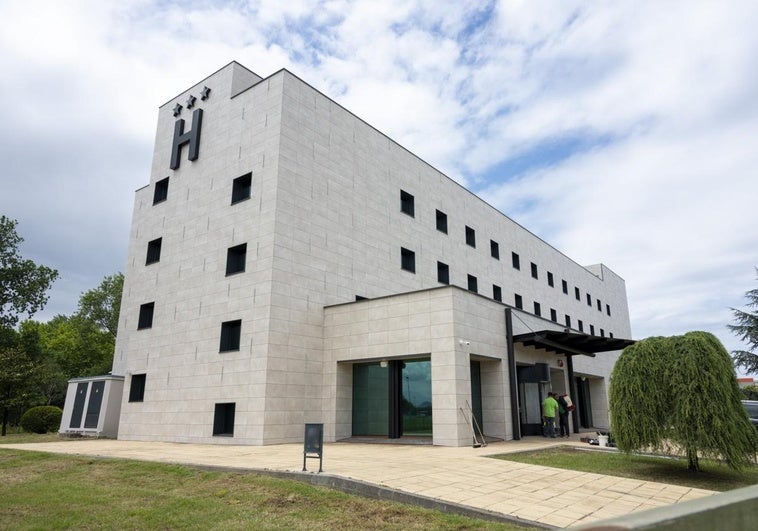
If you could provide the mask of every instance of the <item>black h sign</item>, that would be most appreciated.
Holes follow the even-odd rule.
[[[188,160],[193,161],[197,159],[199,154],[199,148],[203,111],[202,109],[197,109],[193,112],[192,121],[192,127],[190,131],[184,132],[184,119],[180,119],[175,122],[175,126],[171,156],[170,169],[174,170],[178,168],[180,164],[181,149],[183,145],[189,143],[189,149]]]

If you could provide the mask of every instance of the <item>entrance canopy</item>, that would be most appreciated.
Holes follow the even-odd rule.
[[[554,330],[543,330],[513,336],[514,343],[520,343],[524,345],[568,356],[583,355],[594,357],[596,352],[617,351],[635,343],[635,340],[593,336],[581,333],[577,333]]]

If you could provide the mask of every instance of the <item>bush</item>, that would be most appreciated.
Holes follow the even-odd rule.
[[[43,434],[49,432],[56,431],[59,429],[62,415],[62,411],[59,407],[53,406],[39,406],[28,409],[21,417],[20,424],[23,429],[28,432]]]

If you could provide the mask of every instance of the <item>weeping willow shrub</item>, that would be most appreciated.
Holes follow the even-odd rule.
[[[665,449],[672,445],[685,452],[690,470],[699,470],[698,456],[722,460],[735,470],[747,465],[755,458],[758,447],[758,437],[740,401],[741,396],[730,357],[721,343],[711,334],[704,332],[690,332],[683,336],[649,338],[626,348],[618,360],[611,376],[610,403],[614,438],[619,449],[626,452],[651,449],[658,450]]]
[[[685,451],[691,470],[699,470],[698,456],[724,460],[730,467],[738,469],[748,465],[755,457],[758,441],[755,428],[751,424],[741,401],[741,394],[736,379],[731,358],[726,350],[716,337],[706,332],[690,332],[684,335],[671,338],[676,353],[671,367],[675,378],[673,382],[675,395],[671,420],[671,439]]]
[[[617,447],[625,452],[642,449],[661,450],[661,445],[666,443],[666,428],[670,411],[671,394],[667,385],[662,385],[671,355],[670,345],[667,338],[659,337],[652,337],[629,346],[624,350],[616,363],[611,376],[610,392],[611,430]]]

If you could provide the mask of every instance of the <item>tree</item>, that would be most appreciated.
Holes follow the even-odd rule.
[[[0,219],[0,327],[9,328],[15,327],[21,315],[26,314],[31,316],[44,307],[48,299],[47,291],[59,274],[56,270],[37,264],[30,260],[25,260],[20,256],[18,247],[23,240],[16,232],[17,221],[9,219],[3,215]]]
[[[6,435],[11,412],[15,409],[24,409],[31,401],[32,389],[29,384],[34,372],[34,364],[23,349],[17,346],[1,345],[0,350],[0,390],[0,407],[2,411],[2,436]]]
[[[117,331],[124,277],[122,273],[119,272],[113,275],[105,277],[99,286],[82,294],[79,301],[78,315],[95,323],[102,329],[107,331],[115,342]]]
[[[77,314],[70,316],[58,315],[46,323],[37,323],[29,321],[22,323],[22,330],[35,327],[38,331],[40,346],[46,357],[51,358],[60,369],[65,380],[76,377],[100,375],[106,373],[111,369],[114,349],[114,340],[109,332],[101,329],[96,323]]]
[[[743,341],[747,342],[749,350],[736,350],[732,352],[734,363],[737,368],[742,368],[748,373],[758,373],[758,339],[758,288],[746,292],[745,296],[748,300],[747,307],[757,310],[752,312],[739,310],[732,308],[736,324],[726,326]],[[755,272],[758,274],[758,267]]]
[[[705,332],[690,332],[682,336],[649,338],[626,348],[620,357],[612,373],[610,389],[610,404],[612,419],[612,432],[618,447],[627,453],[636,450],[683,451],[687,457],[689,470],[699,471],[699,456],[724,460],[730,467],[738,469],[751,463],[758,448],[758,437],[740,401],[741,395],[728,352],[713,335]]]

